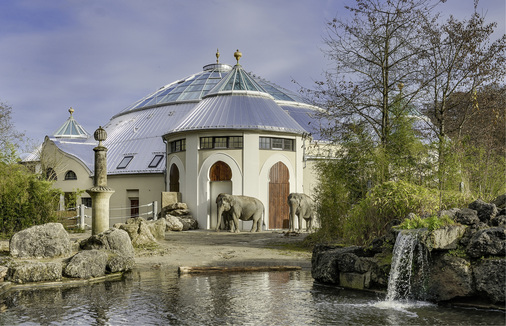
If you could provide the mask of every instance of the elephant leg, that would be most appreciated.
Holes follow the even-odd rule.
[[[235,228],[236,229],[232,232],[238,233],[240,232],[239,228],[239,224],[237,216],[234,213],[233,220],[233,224]]]

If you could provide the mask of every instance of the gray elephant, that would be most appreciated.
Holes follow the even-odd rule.
[[[315,213],[313,200],[307,195],[303,193],[290,193],[288,197],[288,203],[290,211],[289,222],[289,232],[295,232],[295,215],[299,216],[298,217],[298,222],[299,232],[302,228],[302,219],[306,220],[307,225],[306,230],[307,231],[311,230],[313,223],[315,219]]]
[[[252,197],[236,195],[232,195],[221,193],[216,197],[217,211],[217,215],[218,219],[216,229],[214,229],[218,232],[221,224],[223,212],[227,212],[231,213],[232,220],[230,230],[238,233],[239,229],[238,220],[240,219],[244,221],[252,220],[253,222],[251,232],[255,231],[257,232],[261,231],[265,211],[263,203],[259,199]]]

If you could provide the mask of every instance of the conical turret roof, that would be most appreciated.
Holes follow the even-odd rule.
[[[73,117],[74,108],[69,109],[70,116],[65,122],[51,137],[57,138],[86,139],[90,137],[90,135]]]
[[[180,123],[172,132],[180,132],[194,130],[223,129],[246,129],[267,130],[300,134],[305,131],[296,121],[275,102],[274,98],[265,91],[248,73],[244,71],[241,65],[237,64],[202,100]]]

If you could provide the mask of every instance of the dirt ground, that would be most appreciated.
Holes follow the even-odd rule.
[[[165,268],[177,270],[179,266],[224,266],[228,267],[243,266],[299,266],[306,270],[311,268],[311,252],[297,249],[296,244],[306,237],[307,233],[294,234],[288,235],[280,231],[267,231],[255,233],[245,232],[238,233],[218,232],[207,230],[193,230],[195,231],[167,232],[164,240],[160,240],[156,246],[143,249],[136,249],[136,269],[153,268]],[[88,231],[81,234],[70,234],[71,241],[88,237],[92,234]]]

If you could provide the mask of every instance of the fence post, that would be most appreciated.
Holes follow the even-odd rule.
[[[157,220],[157,201],[153,201],[153,210],[152,208],[153,216],[153,220]]]
[[[83,204],[80,204],[78,208],[78,228],[82,230],[84,230],[85,226],[85,207],[87,207]]]

